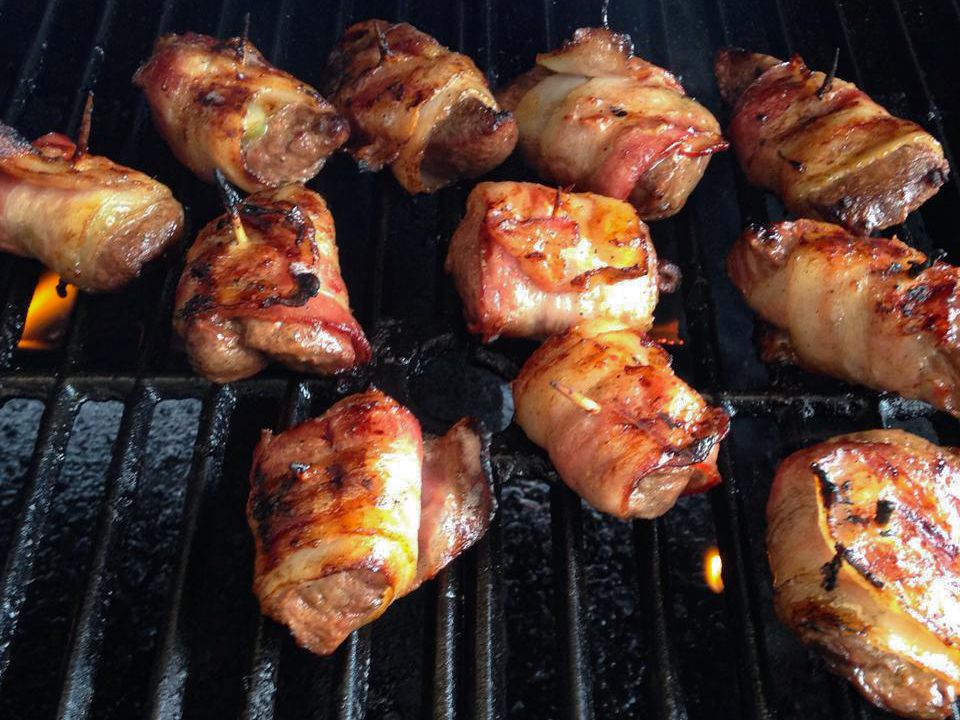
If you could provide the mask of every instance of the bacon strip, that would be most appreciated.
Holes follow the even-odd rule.
[[[116,291],[136,278],[145,264],[158,256],[181,236],[184,211],[167,187],[140,172],[78,149],[71,139],[56,133],[45,134],[31,145],[10,127],[0,124],[0,250],[38,259],[68,282],[88,292]]]
[[[501,335],[516,337],[543,337],[566,329],[582,319],[609,318],[642,330],[649,330],[658,296],[657,257],[647,228],[629,204],[590,193],[577,194],[530,183],[503,182],[478,184],[469,196],[466,213],[451,241],[446,267],[452,274],[464,303],[469,328],[489,342]]]
[[[582,28],[556,52],[537,55],[537,66],[498,94],[502,105],[515,113],[520,129],[520,146],[528,163],[546,180],[632,202],[644,220],[665,218],[679,211],[705,171],[710,155],[727,147],[715,118],[702,106],[686,96],[679,82],[667,71],[634,56],[630,37],[600,28]]]
[[[391,24],[382,20],[368,20],[349,27],[330,55],[324,87],[333,104],[349,119],[352,133],[349,150],[363,170],[379,171],[388,164],[401,185],[410,193],[433,192],[461,177],[477,177],[499,165],[512,152],[517,140],[517,127],[511,113],[501,111],[483,75],[470,59],[439,44],[434,38],[405,23]]]
[[[228,382],[258,373],[272,359],[299,370],[324,374],[334,373],[369,361],[372,352],[362,329],[350,312],[347,289],[340,274],[333,220],[322,197],[296,184],[248,196],[238,207],[244,237],[239,239],[227,213],[206,226],[190,249],[177,293],[174,327],[184,340],[191,363],[197,371],[215,382]]]
[[[671,371],[669,354],[641,332],[598,321],[579,325],[546,341],[526,362],[513,384],[517,422],[532,441],[546,449],[561,479],[595,508],[621,518],[653,518],[668,512],[681,494],[703,492],[721,481],[716,464],[719,443],[730,429],[727,413],[709,405]]]
[[[254,455],[247,517],[256,541],[254,588],[264,613],[288,626],[299,644],[317,654],[331,654],[350,632],[380,616],[393,601],[427,581],[486,533],[495,509],[486,444],[473,421],[463,420],[442,437],[423,442],[419,423],[408,410],[380,391],[373,390],[340,400],[323,415],[277,435],[265,431]]]
[[[929,258],[896,239],[857,237],[837,226],[808,219],[749,228],[731,250],[727,260],[728,272],[752,309],[786,335],[776,340],[782,352],[784,343],[804,367],[852,382],[931,402],[934,406],[960,417],[960,343],[958,312],[960,305],[960,269]]]
[[[937,719],[947,717],[960,688],[960,459],[955,448],[941,448],[917,436],[897,430],[875,430],[837,437],[793,454],[782,463],[773,482],[767,510],[767,547],[773,576],[776,614],[808,644],[824,652],[828,667],[854,684],[870,702],[905,717]]]
[[[222,41],[204,35],[189,33],[164,36],[157,41],[153,54],[137,71],[132,81],[144,90],[157,128],[179,160],[203,180],[212,181],[214,169],[219,168],[231,182],[249,192],[293,182],[306,182],[318,173],[328,157],[348,139],[348,124],[316,90],[270,64],[254,45],[240,37]]]
[[[767,56],[731,48],[719,51],[714,69],[723,95],[733,109],[729,132],[739,161],[750,182],[781,197],[787,209],[796,214],[842,224],[852,231],[864,234],[903,222],[909,213],[935,194],[948,177],[949,167],[939,143],[917,124],[891,115],[851,83],[810,70],[798,55],[785,62]]]

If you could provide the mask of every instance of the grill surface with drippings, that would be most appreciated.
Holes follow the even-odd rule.
[[[360,374],[338,380],[297,377],[279,368],[220,389],[193,375],[171,339],[170,318],[184,248],[150,267],[132,287],[117,295],[80,297],[61,348],[36,353],[15,347],[40,268],[31,261],[0,255],[0,718],[494,718],[881,718],[801,647],[773,615],[763,536],[763,510],[775,464],[793,450],[834,434],[875,427],[901,427],[944,443],[960,444],[957,422],[926,408],[790,369],[764,368],[752,348],[753,318],[723,273],[725,251],[747,223],[780,220],[780,207],[746,184],[730,154],[717,156],[683,212],[650,227],[659,256],[681,265],[685,280],[680,292],[661,301],[658,323],[676,322],[682,344],[670,345],[678,374],[734,416],[719,460],[725,483],[705,496],[686,499],[657,522],[622,523],[592,512],[557,480],[546,460],[513,425],[495,437],[492,461],[500,486],[500,513],[487,538],[439,577],[354,636],[330,659],[299,651],[282,628],[260,617],[251,591],[252,543],[243,515],[251,453],[261,427],[281,428],[315,414],[371,381],[413,408],[428,432],[440,432],[464,414],[476,413],[497,431],[512,410],[506,385],[535,345],[504,340],[482,349],[464,330],[459,301],[441,266],[471,185],[463,182],[431,196],[409,197],[388,174],[360,174],[349,157],[335,156],[311,186],[326,197],[335,219],[343,273],[357,315],[379,358]],[[160,33],[192,31],[227,37],[242,32],[244,13],[251,11],[251,38],[272,63],[315,85],[332,43],[350,23],[374,16],[409,22],[474,59],[496,88],[527,69],[535,55],[600,18],[600,2],[455,2],[344,0],[320,8],[307,0],[165,0],[161,2],[0,0],[0,118],[30,137],[53,128],[75,134],[88,89],[97,93],[91,149],[157,177],[187,206],[187,239],[219,212],[215,193],[176,162],[150,124],[149,113],[129,79]],[[840,74],[897,114],[918,122],[942,141],[949,160],[960,141],[960,93],[949,70],[960,66],[960,9],[955,0],[649,0],[610,2],[610,25],[633,36],[638,54],[675,72],[691,95],[725,120],[712,74],[713,53],[732,44],[783,57],[799,51],[813,68],[826,69],[840,47]],[[926,253],[960,232],[955,179],[896,231]],[[712,593],[702,578],[704,553],[716,544],[724,559],[724,594]],[[494,179],[534,180],[532,173],[515,157],[492,174]]]

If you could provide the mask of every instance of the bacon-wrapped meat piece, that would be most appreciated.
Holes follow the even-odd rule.
[[[854,85],[821,72],[812,72],[798,55],[785,62],[766,55],[730,48],[719,51],[714,68],[724,99],[733,107],[729,131],[739,161],[750,182],[781,197],[787,209],[795,214],[838,223],[864,234],[903,222],[909,213],[935,194],[947,178],[949,167],[939,143],[917,124],[891,115]]]
[[[854,684],[865,697],[880,707],[907,717],[933,720],[947,717],[960,688],[960,456],[955,448],[942,448],[914,435],[896,430],[877,430],[840,436],[793,454],[777,470],[767,508],[767,547],[773,575],[776,613],[807,644],[822,651],[830,668]]]
[[[528,163],[546,180],[632,202],[644,220],[668,217],[679,211],[703,175],[711,154],[727,148],[716,119],[707,109],[685,95],[682,86],[668,71],[634,56],[630,37],[601,28],[582,28],[557,51],[537,55],[536,66],[497,94],[502,105],[515,113],[520,130],[520,147]]]
[[[835,225],[808,220],[750,227],[731,250],[727,260],[728,272],[752,309],[782,332],[766,341],[788,351],[804,367],[852,382],[922,400],[960,417],[960,340],[956,308],[960,306],[960,270],[913,249],[896,239],[858,237]]]
[[[152,56],[138,69],[132,81],[144,90],[156,125],[178,159],[202,179],[212,182],[214,170],[219,168],[231,182],[249,192],[295,182],[306,182],[317,174],[329,156],[347,140],[349,124],[315,89],[271,65],[250,41],[238,37],[223,41],[204,35],[189,33],[182,35],[166,35],[158,40]]]
[[[470,58],[440,45],[434,38],[405,23],[394,24],[375,19],[353,24],[345,33],[330,55],[323,91],[351,123],[351,139],[348,148],[363,170],[379,171],[388,164],[401,185],[411,193],[433,192],[461,177],[477,177],[500,165],[516,146],[517,126],[511,114],[500,109],[483,75]]]
[[[155,258],[180,237],[184,211],[166,186],[139,172],[103,157],[87,154],[85,137],[78,145],[63,135],[51,132],[30,144],[9,127],[0,124],[0,250],[38,259],[68,282],[87,292],[116,291],[138,276],[144,264]],[[89,104],[84,125],[89,130]]]
[[[680,495],[703,492],[721,481],[716,464],[719,443],[729,431],[728,414],[707,404],[701,396],[672,373],[669,354],[640,331],[622,328],[601,320],[582,324],[547,340],[526,362],[513,384],[517,422],[531,440],[546,449],[561,479],[595,508],[621,518],[653,518],[668,512]]]
[[[254,375],[273,359],[301,371],[329,374],[368,362],[372,352],[362,329],[350,311],[348,293],[340,273],[333,220],[322,197],[299,185],[288,185],[278,189],[261,191],[236,204],[234,216],[228,213],[206,225],[189,251],[177,292],[174,327],[184,340],[190,363],[201,374],[216,382],[227,382]]]
[[[599,195],[572,193],[531,183],[503,182],[478,184],[468,198],[466,215],[453,235],[446,264],[464,302],[469,329],[489,342],[501,335],[516,337],[545,337],[585,319],[608,318],[641,330],[649,330],[658,296],[658,263],[647,227],[629,204]]]
[[[321,416],[277,435],[265,431],[254,455],[247,515],[256,543],[254,587],[264,613],[289,627],[298,643],[316,654],[330,654],[352,631],[380,616],[392,602],[434,575],[486,532],[495,506],[486,464],[486,446],[470,423],[462,420],[445,437],[423,443],[419,423],[407,409],[377,390],[342,399]]]

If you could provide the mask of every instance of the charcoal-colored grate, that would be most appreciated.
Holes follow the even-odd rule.
[[[927,408],[788,369],[767,369],[755,359],[752,319],[723,272],[724,252],[746,222],[780,218],[778,204],[746,185],[729,152],[716,158],[685,211],[651,229],[660,254],[680,264],[686,278],[680,292],[660,303],[659,320],[677,320],[683,344],[671,347],[678,372],[735,416],[720,457],[725,483],[704,497],[687,498],[658,522],[621,523],[592,512],[557,480],[544,456],[506,421],[512,407],[506,385],[534,344],[504,341],[483,349],[463,331],[459,300],[441,270],[445,251],[470,187],[464,184],[428,197],[407,197],[388,174],[362,176],[346,157],[335,157],[312,185],[327,197],[336,220],[343,271],[359,319],[376,342],[378,361],[362,374],[337,380],[295,377],[280,369],[222,388],[193,376],[172,343],[169,319],[184,248],[149,269],[137,284],[117,296],[80,297],[61,349],[26,353],[16,346],[40,267],[31,261],[0,255],[0,533],[5,561],[0,579],[0,717],[7,718],[486,718],[882,718],[825,669],[773,616],[764,545],[764,505],[773,470],[785,453],[831,434],[883,425],[903,427],[946,443],[960,443],[956,422]],[[451,568],[324,659],[297,649],[284,629],[260,617],[250,590],[252,544],[243,514],[251,450],[261,427],[283,428],[373,381],[412,407],[435,433],[463,414],[476,411],[496,430],[492,457],[500,487],[501,513],[487,537]],[[162,1],[0,0],[0,117],[31,137],[55,128],[75,132],[86,92],[96,91],[92,149],[160,177],[188,207],[188,237],[218,212],[215,193],[180,168],[151,127],[146,106],[128,80],[161,32],[190,30],[225,36],[238,33],[249,10],[252,38],[275,63],[316,84],[331,43],[350,22],[373,16],[409,21],[474,58],[496,85],[529,68],[535,54],[600,18],[600,2],[338,1],[168,0]],[[610,24],[632,34],[639,54],[680,74],[687,90],[723,117],[710,66],[715,48],[732,43],[782,56],[799,51],[816,67],[826,67],[839,46],[841,72],[897,113],[915,119],[941,138],[951,159],[960,143],[960,95],[952,71],[960,66],[960,7],[955,0],[611,0]],[[945,245],[960,229],[957,180],[953,180],[898,231],[922,249]],[[711,594],[702,578],[703,553],[716,543],[724,559],[725,593]],[[495,178],[533,179],[515,157],[492,174]]]

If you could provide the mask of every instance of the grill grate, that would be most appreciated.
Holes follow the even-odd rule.
[[[441,271],[445,249],[470,188],[454,186],[430,197],[409,198],[386,175],[360,175],[346,157],[334,158],[315,184],[336,216],[343,270],[358,317],[375,339],[379,359],[370,371],[342,380],[295,378],[276,370],[221,389],[193,376],[171,344],[170,316],[183,250],[117,296],[79,298],[62,348],[36,354],[16,347],[40,267],[32,261],[0,256],[0,425],[8,442],[0,450],[1,467],[12,467],[0,505],[7,543],[0,583],[0,716],[7,718],[207,717],[282,718],[605,718],[620,717],[881,718],[801,647],[773,616],[763,541],[763,509],[772,471],[785,453],[832,434],[881,425],[903,427],[946,443],[960,443],[957,423],[920,405],[861,391],[795,370],[763,368],[753,356],[751,317],[724,276],[724,250],[746,222],[780,218],[781,208],[746,184],[729,153],[717,157],[684,213],[652,226],[660,255],[681,264],[686,279],[679,295],[664,300],[657,316],[677,321],[684,344],[673,349],[678,372],[735,415],[720,457],[725,483],[705,497],[688,498],[660,521],[625,524],[600,517],[557,481],[545,458],[512,426],[494,439],[493,464],[501,486],[501,512],[486,539],[432,583],[356,634],[329,660],[298,651],[283,628],[261,618],[249,590],[253,550],[243,515],[249,457],[260,426],[286,427],[372,380],[414,407],[431,431],[476,408],[498,429],[510,407],[505,385],[533,345],[507,341],[485,349],[463,334],[459,300]],[[149,125],[147,108],[128,80],[158,34],[189,29],[223,36],[239,32],[245,11],[252,12],[252,38],[275,63],[314,83],[329,46],[349,22],[371,16],[408,20],[476,59],[494,83],[527,70],[534,53],[599,20],[600,3],[453,2],[441,10],[427,0],[344,0],[321,10],[308,0],[131,3],[115,1],[0,2],[0,107],[4,120],[32,136],[56,127],[75,132],[86,93],[96,90],[93,149],[158,176],[188,205],[188,237],[217,212],[215,194],[180,168]],[[689,91],[716,111],[721,107],[710,69],[714,48],[731,43],[785,55],[797,49],[820,68],[841,48],[840,75],[855,81],[899,114],[914,118],[941,138],[950,159],[960,139],[960,96],[947,69],[957,67],[960,8],[955,0],[707,0],[614,2],[610,22],[632,34],[640,54],[679,73]],[[955,205],[960,184],[953,180],[901,229],[907,240],[926,250],[960,231]],[[702,552],[716,543],[724,559],[725,594],[712,595],[701,581]],[[104,442],[84,444],[86,408],[97,406],[113,418]],[[105,479],[83,487],[71,463],[95,461],[112,441]],[[157,428],[168,423],[182,461],[158,462]],[[73,480],[98,500],[92,514],[69,505]],[[59,592],[63,617],[44,617],[42,591]],[[531,178],[514,158],[493,174],[498,178]],[[83,540],[69,555],[53,550],[72,536]],[[64,506],[74,529],[62,533]]]

